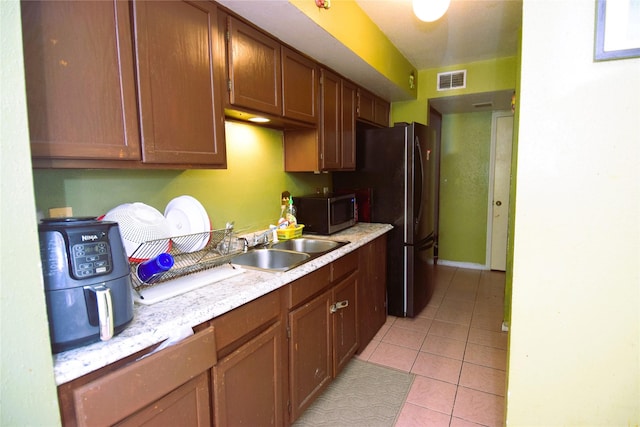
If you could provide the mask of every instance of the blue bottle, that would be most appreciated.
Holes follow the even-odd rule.
[[[159,280],[164,274],[167,271],[174,265],[174,259],[169,253],[162,253],[161,254],[138,265],[136,271],[137,275],[141,282],[146,283],[153,283]]]

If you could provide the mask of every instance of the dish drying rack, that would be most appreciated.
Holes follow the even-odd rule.
[[[139,295],[141,291],[175,279],[223,265],[228,264],[233,257],[242,252],[242,247],[237,244],[237,237],[234,232],[232,223],[228,223],[226,228],[186,235],[148,241],[141,244],[129,258],[132,284],[134,289]],[[174,259],[174,265],[157,280],[152,283],[144,283],[138,278],[137,271],[138,265],[165,252],[170,254]]]

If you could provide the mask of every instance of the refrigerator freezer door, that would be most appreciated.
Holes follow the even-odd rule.
[[[416,245],[413,246],[413,289],[408,293],[412,296],[407,302],[407,306],[405,316],[412,317],[418,315],[430,300],[434,290],[434,244],[433,235]]]
[[[334,190],[344,189],[371,188],[371,221],[391,224],[395,227],[388,233],[387,256],[387,285],[388,313],[400,317],[417,315],[428,301],[433,291],[433,281],[430,273],[433,269],[433,236],[432,155],[428,143],[427,127],[419,124],[412,124],[358,132],[357,140],[356,172],[337,172],[333,174]]]

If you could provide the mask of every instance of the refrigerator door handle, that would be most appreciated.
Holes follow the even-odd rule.
[[[424,177],[424,167],[421,147],[420,142],[417,136],[415,138],[415,144],[418,154],[420,173],[420,180],[421,186],[420,184],[419,206],[417,215],[414,219],[416,230],[418,226],[422,217],[423,203],[423,199],[422,195],[424,182],[425,182]]]

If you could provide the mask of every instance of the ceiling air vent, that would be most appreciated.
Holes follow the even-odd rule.
[[[466,70],[459,70],[455,71],[442,73],[437,73],[437,90],[439,91],[455,89],[464,88],[466,87]]]

